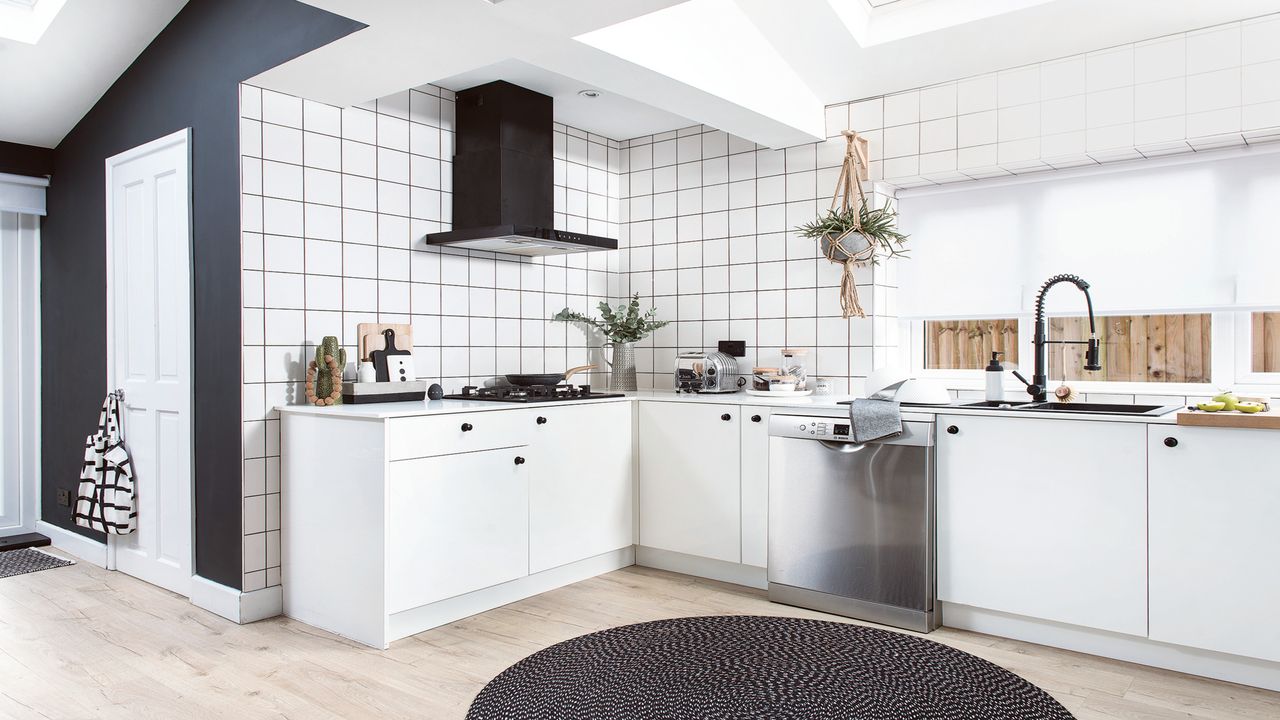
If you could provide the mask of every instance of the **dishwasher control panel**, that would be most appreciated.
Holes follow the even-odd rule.
[[[770,417],[770,436],[843,442],[855,442],[849,418],[845,415],[830,416],[782,414],[775,412]],[[903,431],[900,435],[874,442],[882,444],[928,445],[933,444],[933,424],[914,420],[903,420],[902,425]]]

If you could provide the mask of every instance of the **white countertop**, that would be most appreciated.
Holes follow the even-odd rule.
[[[538,403],[510,403],[475,400],[451,400],[447,399],[389,403],[349,404],[331,406],[297,405],[280,406],[276,409],[283,414],[312,415],[354,419],[382,420],[390,418],[521,409],[539,407]],[[848,408],[837,403],[849,400],[852,396],[838,395],[778,398],[749,395],[743,392],[715,394],[692,394],[650,390],[628,393],[625,397],[582,400],[553,404],[559,405],[629,402],[634,400],[753,406],[811,411],[825,415],[843,414]],[[904,413],[928,417],[936,414],[975,415],[1042,419],[1084,420],[1104,422],[1122,422],[1152,424],[1176,424],[1176,411],[1160,416],[1135,416],[1002,410],[998,409],[961,407],[952,405],[932,407],[914,406],[904,408]]]

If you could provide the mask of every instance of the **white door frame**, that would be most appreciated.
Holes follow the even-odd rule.
[[[194,280],[192,268],[194,257],[192,222],[193,212],[191,173],[191,128],[188,127],[108,158],[105,162],[106,280],[106,336],[109,349],[115,336],[114,317],[114,294],[112,284],[112,269],[114,224],[112,188],[115,168],[120,165],[179,144],[186,145],[188,225],[187,231],[188,247],[189,306],[192,314],[189,330],[194,334]],[[194,417],[190,418],[192,437],[190,464],[190,497],[192,505],[189,511],[190,523],[189,566],[193,578],[196,573],[195,569],[194,448]],[[106,568],[116,570],[118,536],[108,534],[106,546]],[[114,352],[107,352],[107,372],[108,390],[117,389]],[[194,415],[194,352],[191,352],[190,407]],[[188,336],[189,347],[194,349],[194,339]]]

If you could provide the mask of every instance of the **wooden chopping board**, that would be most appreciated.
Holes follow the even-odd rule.
[[[412,324],[362,323],[357,325],[358,350],[359,360],[364,361],[369,359],[371,352],[385,349],[385,341],[382,334],[384,330],[389,329],[394,330],[397,346],[403,350],[412,350],[414,346]]]
[[[1177,415],[1177,424],[1185,426],[1267,429],[1275,429],[1280,430],[1280,410],[1274,410],[1250,414],[1246,413],[1221,411],[1217,412],[1192,411],[1188,410],[1180,411]]]

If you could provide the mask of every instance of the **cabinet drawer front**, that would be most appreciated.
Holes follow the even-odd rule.
[[[413,460],[391,465],[388,504],[388,528],[387,611],[394,613],[523,577],[528,571],[528,465],[514,463],[525,449],[508,449]]]
[[[525,445],[529,442],[532,421],[528,411],[521,409],[452,414],[448,415],[395,418],[387,421],[388,459],[392,461]]]

